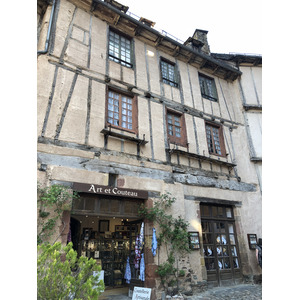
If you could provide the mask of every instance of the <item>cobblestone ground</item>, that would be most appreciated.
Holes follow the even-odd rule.
[[[206,292],[195,294],[192,296],[184,296],[185,300],[262,300],[262,285],[258,284],[241,284],[236,286],[212,288],[206,291]],[[103,296],[98,299],[101,300],[131,300],[131,298],[125,295],[111,295],[109,296]],[[172,298],[175,299],[177,298]]]
[[[258,284],[242,284],[238,285],[229,287],[221,287],[210,289],[204,293],[200,293],[196,295],[185,297],[185,299],[190,300],[201,300],[199,299],[206,300],[262,300],[262,285]]]

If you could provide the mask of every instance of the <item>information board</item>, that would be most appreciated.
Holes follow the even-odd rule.
[[[134,287],[133,295],[132,300],[150,300],[151,294],[151,290],[150,288]]]

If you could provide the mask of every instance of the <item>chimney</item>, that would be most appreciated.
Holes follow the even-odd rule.
[[[207,35],[208,31],[197,29],[196,29],[193,35],[193,37],[189,37],[185,43],[183,44],[190,47],[197,51],[206,53],[206,54],[210,55],[210,50],[209,45],[207,39]]]

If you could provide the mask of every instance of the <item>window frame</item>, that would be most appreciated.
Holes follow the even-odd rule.
[[[178,71],[176,65],[176,63],[170,61],[162,57],[160,59],[160,67],[161,81],[166,84],[170,85],[170,86],[178,88],[179,87],[178,78]],[[171,78],[174,80],[171,80],[168,76],[168,78],[163,76],[163,64],[167,64],[167,72],[169,75],[169,66],[172,66],[174,69],[174,78]]]
[[[199,81],[200,89],[202,97],[215,102],[218,102],[218,94],[214,78],[208,76],[201,73],[198,73],[198,77]],[[208,87],[207,82],[211,82],[213,91],[210,92]],[[203,83],[205,83],[205,85],[203,88]],[[215,93],[215,95],[211,95],[213,94],[214,91]],[[206,92],[207,90],[208,92],[208,93]]]
[[[205,132],[207,143],[208,150],[209,154],[218,156],[222,157],[226,157],[226,151],[224,137],[223,130],[223,126],[217,123],[206,121],[205,122]],[[218,130],[218,135],[220,150],[221,154],[217,153],[215,145],[215,141],[213,138],[213,144],[212,142],[213,150],[211,153],[210,149],[208,136],[207,131],[207,129],[208,125],[211,129],[210,131],[212,139],[213,137],[213,129],[211,128],[214,128]]]
[[[187,135],[186,131],[185,118],[183,113],[167,108],[166,109],[166,127],[167,135],[169,142],[169,143],[176,144],[180,146],[187,147],[188,143],[187,142]],[[169,133],[168,122],[168,115],[176,116],[179,117],[180,123],[180,131],[181,137],[177,137],[174,135],[170,135]],[[172,125],[175,126],[174,122],[172,122]],[[175,130],[174,128],[173,132],[175,135]]]
[[[106,92],[105,114],[105,126],[108,127],[119,129],[119,130],[128,132],[138,134],[138,112],[137,101],[137,97],[135,94],[121,90],[108,86],[107,85]],[[109,116],[108,115],[109,109],[108,111],[109,97],[109,92],[111,92],[119,95],[119,113],[118,111],[119,120],[118,118],[119,124],[122,124],[122,96],[132,99],[132,129],[126,128],[120,125],[116,125],[109,122],[108,121]]]
[[[110,60],[120,64],[123,66],[130,68],[133,68],[133,49],[132,38],[121,32],[112,28],[109,28],[108,39],[108,55],[107,53],[109,60]],[[129,49],[130,51],[130,62],[127,61],[122,59],[121,56],[122,49],[121,44],[121,39],[123,38],[128,41],[129,41],[130,45]],[[114,54],[110,54],[111,38],[111,33],[115,34],[119,36],[118,47],[119,51],[119,55],[117,56],[112,55]]]

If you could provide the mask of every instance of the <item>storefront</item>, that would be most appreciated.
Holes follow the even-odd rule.
[[[140,266],[145,262],[144,257],[144,228],[145,224],[138,213],[139,206],[148,198],[148,192],[146,191],[127,189],[105,186],[100,186],[89,184],[73,183],[73,190],[78,192],[80,197],[73,201],[71,216],[71,238],[75,249],[79,255],[94,258],[101,267],[104,272],[104,282],[107,290],[125,287],[132,290],[134,286],[144,286],[144,267]]]

